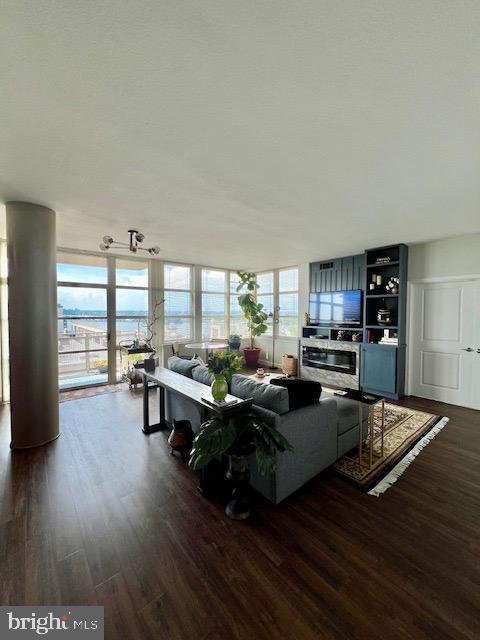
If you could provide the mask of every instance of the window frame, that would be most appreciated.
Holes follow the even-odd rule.
[[[190,303],[190,315],[186,316],[166,316],[164,307],[162,313],[162,319],[163,345],[170,345],[175,343],[184,344],[195,340],[195,293],[194,270],[194,265],[164,259],[161,263],[161,285],[162,297],[165,297],[165,292],[170,292],[189,293]],[[165,265],[185,267],[189,269],[189,289],[171,288],[165,286]],[[166,329],[165,325],[167,318],[190,319],[190,337],[179,339],[166,339]]]
[[[260,298],[271,294],[273,302],[273,315],[271,319],[267,324],[271,327],[271,331],[264,333],[260,338],[264,337],[269,339],[298,341],[299,337],[299,314],[298,310],[299,290],[299,268],[297,264],[291,266],[265,270],[256,272],[256,276],[268,274],[273,274],[273,291],[262,294],[259,288],[256,292],[256,300],[261,302]],[[279,302],[281,294],[293,294],[297,296],[297,316],[288,315],[282,316]],[[297,290],[280,290],[280,273],[289,270],[297,270]],[[279,331],[280,317],[291,318],[296,317],[297,321],[297,330],[295,336],[287,336],[281,335]]]
[[[110,363],[111,356],[110,349],[110,336],[108,327],[109,323],[109,310],[108,306],[109,294],[108,289],[109,285],[108,278],[108,260],[105,256],[105,265],[107,269],[107,281],[104,283],[95,283],[73,282],[57,280],[57,293],[59,288],[63,288],[100,289],[105,291],[106,297],[106,316],[100,316],[95,315],[87,316],[68,316],[68,320],[100,320],[105,321],[107,326],[106,333],[106,340],[107,346],[103,348],[72,350],[63,352],[57,351],[58,362],[60,368],[60,356],[85,354],[105,352],[107,355],[107,362]],[[89,386],[94,386],[103,385],[110,382],[109,372],[107,372],[107,380],[103,379],[92,383],[88,382],[81,385],[60,385],[60,374],[59,377],[59,386],[62,391]],[[57,249],[57,254],[70,255],[91,255],[98,258],[97,254],[88,254],[77,252]],[[57,312],[57,331],[58,333],[58,322],[65,319],[65,316],[59,316]],[[86,354],[86,360],[90,359]],[[58,312],[58,300],[57,302],[57,310]]]
[[[199,297],[200,314],[199,333],[199,341],[205,341],[222,339],[227,340],[229,334],[230,320],[229,297],[227,300],[227,295],[230,295],[230,271],[227,269],[222,269],[217,267],[201,266],[199,269],[199,280],[200,284]],[[203,295],[210,295],[223,296],[224,304],[223,322],[225,330],[225,335],[214,338],[210,337],[204,336],[203,331],[203,322],[204,318],[216,318],[217,316],[204,315]],[[203,272],[209,270],[223,273],[224,286],[222,291],[212,291],[204,290],[203,285]],[[228,288],[227,285],[227,279],[228,281]]]

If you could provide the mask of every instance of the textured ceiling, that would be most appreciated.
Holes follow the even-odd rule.
[[[144,232],[148,244],[159,243],[163,257],[221,266],[263,268],[346,254],[393,241],[416,242],[480,230],[480,3],[457,1],[333,1],[189,0],[153,1],[3,0],[0,6],[0,200],[23,199],[51,206],[58,212],[59,245],[96,250],[100,237],[108,232],[120,238],[132,224]]]

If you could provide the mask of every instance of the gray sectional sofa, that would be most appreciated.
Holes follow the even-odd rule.
[[[252,410],[267,423],[280,431],[293,446],[293,452],[277,453],[276,472],[269,477],[264,477],[258,472],[254,455],[250,460],[251,485],[260,493],[274,504],[279,503],[358,444],[358,405],[354,402],[323,392],[318,403],[289,412],[288,390],[282,387],[260,383],[238,373],[233,377],[229,392],[236,397],[254,399]],[[195,404],[182,397],[167,392],[166,401],[167,419],[189,419],[196,432],[202,421],[200,410]],[[205,384],[210,384],[212,379],[206,367],[193,360],[189,361],[174,357],[168,359],[168,368]],[[367,426],[365,412],[363,427],[363,432],[366,438]]]

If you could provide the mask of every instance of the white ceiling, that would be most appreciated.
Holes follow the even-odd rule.
[[[480,2],[357,0],[161,0],[3,0],[0,11],[0,200],[21,199],[48,205],[58,212],[58,245],[95,250],[105,232],[123,239],[132,224],[145,233],[147,243],[162,246],[161,257],[235,268],[264,268],[347,254],[390,242],[414,242],[480,231]]]

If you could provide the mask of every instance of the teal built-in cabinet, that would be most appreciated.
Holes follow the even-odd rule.
[[[406,318],[408,249],[406,245],[400,244],[366,250],[366,279],[364,287],[364,317],[365,321],[364,340],[361,353],[361,371],[360,384],[364,391],[399,399],[404,394],[406,350]],[[386,286],[392,277],[399,280],[398,288],[389,291]],[[382,342],[385,333],[394,337],[395,342]],[[388,324],[379,320],[386,312],[388,316]]]

